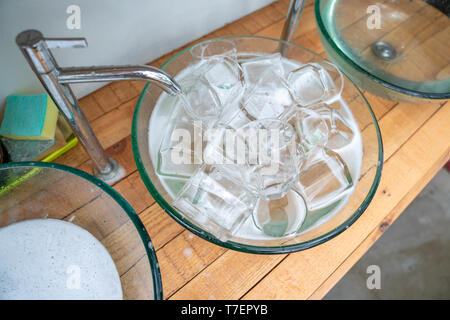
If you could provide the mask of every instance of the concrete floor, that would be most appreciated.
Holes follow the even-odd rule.
[[[450,299],[450,173],[443,168],[429,184],[401,215],[397,220],[373,246],[327,295],[324,299]],[[372,264],[380,267],[381,289],[367,289],[367,280],[374,273],[366,271]]]

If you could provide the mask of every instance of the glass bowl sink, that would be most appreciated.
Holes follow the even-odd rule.
[[[158,150],[174,107],[168,101],[175,98],[168,95],[156,86],[148,84],[142,91],[135,110],[132,127],[132,144],[135,160],[141,176],[147,188],[159,205],[176,221],[193,233],[213,243],[231,249],[248,253],[269,254],[286,253],[307,249],[327,241],[347,229],[365,210],[371,201],[380,181],[383,158],[381,135],[375,116],[363,95],[348,78],[343,77],[344,87],[341,97],[345,100],[359,128],[357,142],[359,150],[355,155],[350,152],[340,155],[348,161],[356,163],[351,169],[353,179],[358,182],[352,195],[343,199],[333,207],[307,216],[302,227],[293,237],[276,237],[262,236],[255,227],[251,227],[252,221],[251,216],[233,237],[226,241],[220,240],[190,219],[182,212],[177,211],[173,205],[175,197],[187,182],[160,176],[156,172],[158,161]],[[178,80],[186,74],[186,69],[198,61],[198,52],[206,47],[211,53],[227,50],[223,44],[233,42],[237,52],[238,62],[264,54],[278,53],[282,47],[286,59],[297,64],[311,62],[325,62],[324,58],[298,45],[272,38],[257,36],[228,36],[207,41],[183,50],[164,64],[161,68]],[[362,161],[352,161],[358,158]]]
[[[77,169],[58,164],[38,162],[0,164],[0,230],[6,231],[9,227],[32,222],[54,223],[79,230],[83,232],[87,231],[100,242],[109,254],[112,268],[117,270],[116,276],[120,277],[123,299],[162,299],[162,291],[161,278],[155,252],[145,228],[137,215],[127,202],[107,184],[95,177]],[[55,235],[60,229],[51,229],[54,233],[48,231],[48,239],[45,243],[46,247],[41,254],[30,253],[42,261],[44,256],[52,254],[52,261],[69,257],[70,264],[78,265],[80,278],[79,287],[92,296],[100,297],[98,288],[93,290],[97,295],[89,291],[92,282],[82,279],[88,274],[99,272],[93,279],[99,278],[109,283],[105,269],[90,271],[80,263],[84,259],[66,253],[61,243],[68,244]],[[64,271],[54,267],[51,274],[46,274],[45,285],[53,283],[52,288],[65,290],[71,273],[75,271],[67,269],[64,263]],[[29,296],[19,298],[55,299],[46,289]],[[63,297],[78,299],[77,295],[63,290]],[[92,255],[86,254],[87,261],[96,261]],[[31,251],[37,249],[32,246],[23,249]],[[7,268],[0,260],[0,270]],[[9,283],[7,279],[0,277],[0,282]],[[115,278],[118,288],[120,278]],[[59,292],[56,299],[63,299]],[[31,273],[43,273],[34,269]],[[0,298],[5,294],[0,289]],[[93,242],[82,242],[87,246]],[[40,263],[33,260],[35,265]],[[57,276],[62,273],[62,278]],[[76,251],[80,250],[78,245]]]
[[[422,103],[450,98],[450,23],[448,2],[437,0],[408,0],[386,1],[358,0],[316,0],[315,5],[315,13],[322,44],[328,56],[360,87],[381,97],[395,101],[403,102]]]

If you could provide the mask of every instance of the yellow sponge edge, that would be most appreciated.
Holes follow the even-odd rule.
[[[47,107],[45,119],[43,128],[40,137],[34,137],[34,139],[39,140],[51,140],[55,138],[55,134],[56,130],[58,115],[59,114],[58,110],[56,106],[50,97],[48,95],[47,100]]]

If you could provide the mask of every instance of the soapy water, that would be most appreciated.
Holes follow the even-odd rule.
[[[277,53],[270,55],[245,55],[245,60],[226,58],[227,67],[218,67],[220,56],[213,56],[214,64],[221,72],[214,74],[215,84],[220,83],[220,74],[224,74],[227,86],[208,85],[209,81],[203,81],[201,71],[205,63],[204,59],[180,72],[176,78],[181,83],[192,83],[193,74],[204,93],[190,96],[193,87],[183,88],[183,98],[171,99],[168,106],[163,95],[159,98],[150,122],[150,150],[153,161],[157,160],[157,172],[163,184],[175,200],[174,205],[177,210],[205,230],[225,241],[232,237],[247,239],[264,239],[288,237],[306,231],[301,225],[307,216],[329,206],[332,210],[307,229],[316,227],[331,217],[343,206],[354,189],[359,177],[362,158],[362,141],[358,127],[348,107],[341,97],[343,78],[339,71],[330,63],[301,64],[284,58]],[[260,147],[261,137],[249,143],[247,137],[242,138],[241,144],[244,148],[244,162],[207,162],[212,150],[220,153],[222,160],[230,160],[225,149],[236,149],[234,145],[229,148],[230,142],[223,138],[228,129],[238,133],[244,128],[255,126],[263,121],[279,122],[278,129],[289,127],[294,131],[295,151],[291,148],[284,158],[292,161],[280,161],[282,139],[278,137],[277,144],[269,141],[279,169],[272,175],[262,176],[257,172],[265,165],[259,161],[256,166],[249,163],[255,143]],[[162,142],[154,137],[159,108],[171,110],[168,129],[164,130]],[[180,143],[175,134],[178,128],[182,128],[190,135],[189,143]],[[177,180],[184,184],[184,188],[171,189],[165,181]],[[189,155],[182,164],[173,162],[173,154]],[[198,134],[199,119],[203,130],[216,130],[213,134]],[[193,112],[192,105],[200,105],[198,109],[209,117],[203,117]],[[277,205],[283,199],[289,202],[283,206]],[[202,106],[202,97],[207,97],[207,104]],[[225,72],[227,68],[241,73]],[[222,97],[214,87],[220,87]],[[257,147],[256,155],[261,155]],[[274,158],[268,157],[273,164]]]
[[[65,300],[104,299],[111,300],[122,299],[122,288],[118,272],[112,259],[108,252],[100,242],[87,231],[69,222],[53,219],[35,219],[19,222],[0,228],[0,300],[14,299]]]

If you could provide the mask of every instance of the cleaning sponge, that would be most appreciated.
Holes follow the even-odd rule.
[[[11,139],[30,140],[53,140],[55,136],[56,125],[58,116],[58,110],[50,97],[44,93],[40,95],[14,95],[8,96],[3,120],[0,129],[0,135]]]

